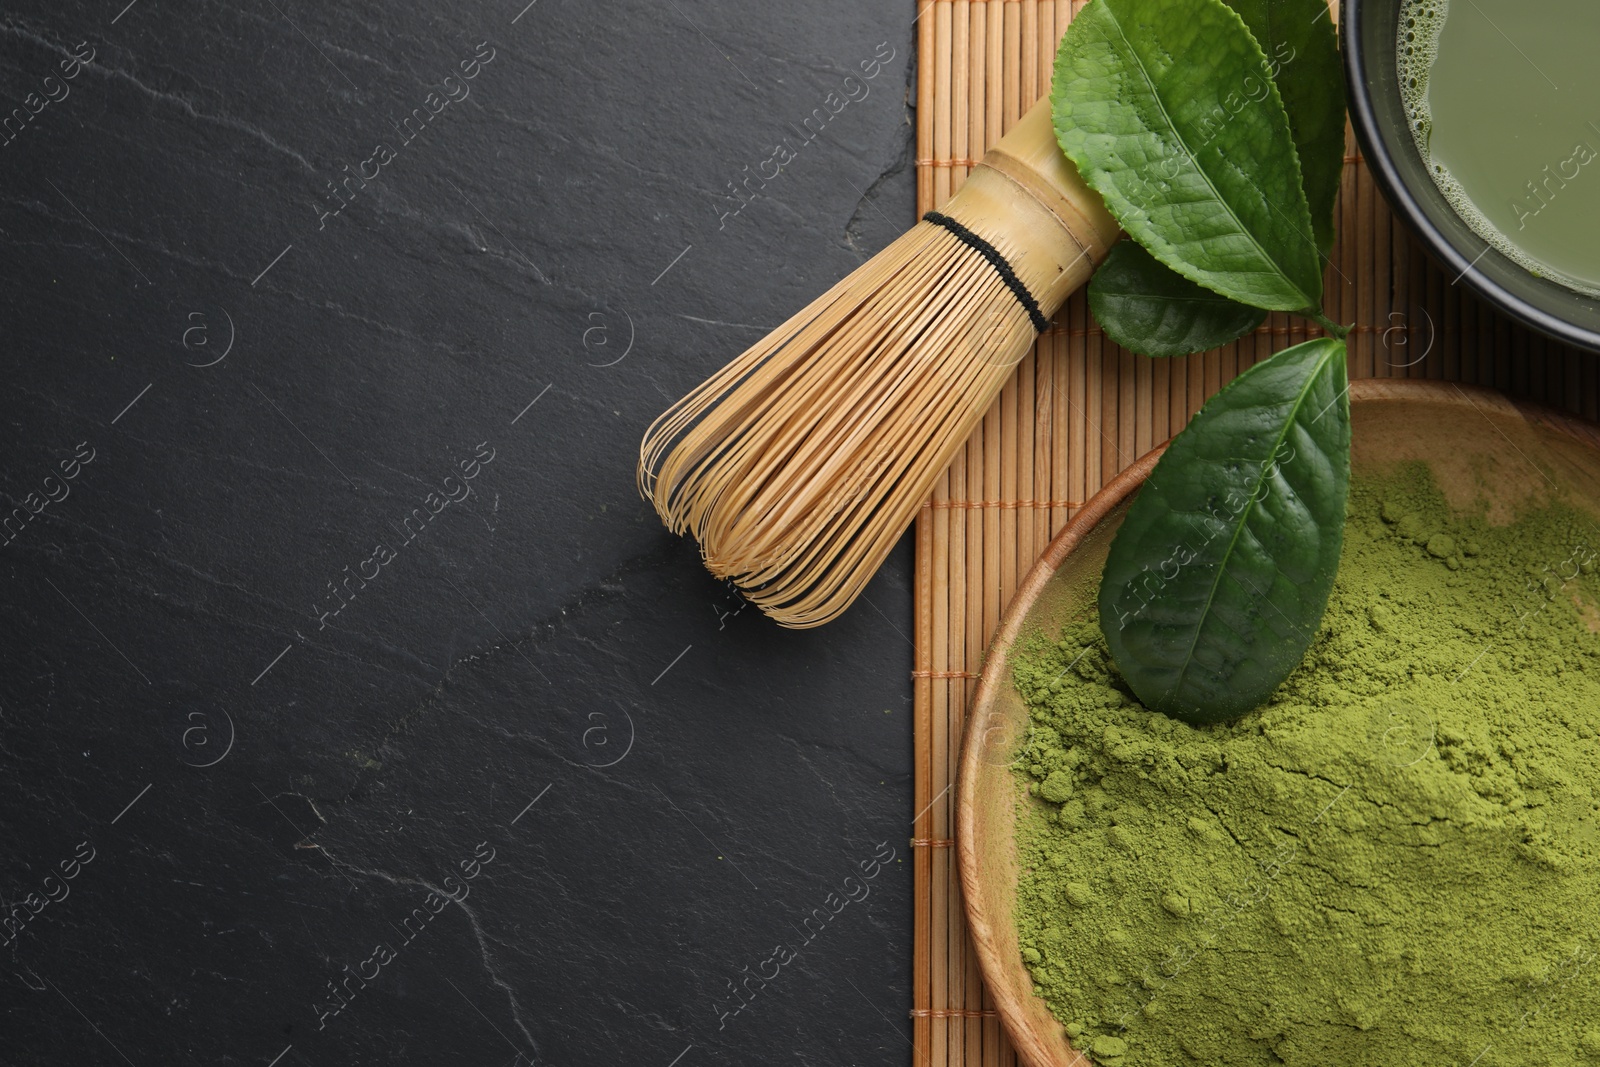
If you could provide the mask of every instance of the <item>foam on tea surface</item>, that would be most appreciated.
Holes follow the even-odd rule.
[[[1600,295],[1600,228],[1588,224],[1600,214],[1600,174],[1587,173],[1600,154],[1600,86],[1593,62],[1572,51],[1600,38],[1600,12],[1582,0],[1519,0],[1518,4],[1440,0],[1415,0],[1402,6],[1397,25],[1397,70],[1410,131],[1435,183],[1453,209],[1482,239],[1525,269],[1587,294]],[[1441,118],[1435,94],[1440,80],[1456,104]],[[1504,139],[1488,151],[1480,141],[1492,133]]]

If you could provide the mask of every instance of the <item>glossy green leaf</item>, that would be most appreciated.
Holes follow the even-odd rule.
[[[1135,241],[1125,239],[1114,246],[1089,283],[1088,298],[1091,311],[1105,334],[1118,344],[1140,354],[1157,357],[1175,357],[1211,349],[1231,341],[1256,328],[1264,319],[1267,312],[1235,301],[1196,284],[1165,266]]]
[[[1242,303],[1278,311],[1320,307],[1321,269],[1290,126],[1275,84],[1261,76],[1268,60],[1240,17],[1220,0],[1092,0],[1073,21],[1057,53],[1052,91],[1053,117],[1058,143],[1129,235],[1179,274]]]
[[[1213,397],[1169,446],[1134,500],[1111,546],[1098,598],[1101,624],[1118,669],[1145,706],[1197,723],[1230,719],[1262,704],[1301,660],[1321,621],[1338,565],[1349,484],[1349,414],[1344,344],[1338,340],[1320,339],[1292,347],[1249,369]]]
[[[1322,256],[1328,256],[1334,239],[1334,206],[1340,186],[1344,162],[1346,101],[1343,69],[1336,42],[1336,33],[1326,0],[1225,0],[1241,17],[1265,53],[1269,72],[1283,101],[1301,165],[1304,186],[1317,245]]]

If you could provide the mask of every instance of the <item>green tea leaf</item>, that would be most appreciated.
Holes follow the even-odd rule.
[[[1238,15],[1219,0],[1092,0],[1072,22],[1057,54],[1052,94],[1057,141],[1126,231],[1167,266],[1196,282],[1245,304],[1276,310],[1301,310],[1321,305],[1321,268],[1290,126],[1275,85],[1260,78],[1268,60]],[[1256,85],[1255,95],[1245,96],[1247,83]]]
[[[1266,55],[1268,68],[1286,110],[1299,158],[1313,229],[1321,256],[1329,255],[1334,237],[1334,206],[1342,176],[1345,145],[1345,80],[1327,0],[1225,0],[1241,17]]]
[[[1246,371],[1214,396],[1170,445],[1139,492],[1111,546],[1099,594],[1100,621],[1116,665],[1145,706],[1197,723],[1230,719],[1262,703],[1300,662],[1320,623],[1339,562],[1349,481],[1349,416],[1345,345],[1320,338],[1288,349]]]
[[[1134,240],[1123,240],[1114,246],[1089,283],[1088,298],[1091,311],[1107,336],[1118,344],[1140,354],[1157,357],[1176,357],[1217,347],[1255,329],[1264,319],[1267,312],[1239,303],[1192,282],[1163,265]]]

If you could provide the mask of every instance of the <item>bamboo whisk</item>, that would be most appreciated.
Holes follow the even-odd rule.
[[[786,627],[818,626],[841,614],[861,592],[1049,318],[1088,277],[1119,235],[1118,227],[1054,142],[1048,98],[1036,105],[985,156],[952,199],[666,411],[649,427],[641,443],[638,484],[670,530],[694,534],[711,574],[735,581],[747,598]]]

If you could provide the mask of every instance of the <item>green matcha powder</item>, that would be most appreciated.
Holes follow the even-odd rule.
[[[1230,724],[1199,729],[1142,708],[1119,677],[1095,621],[1070,626],[1057,644],[1036,637],[1020,656],[1014,679],[1032,709],[1032,726],[1017,765],[1034,795],[1020,821],[1019,939],[1035,985],[1076,1046],[1107,1067],[1254,1067],[1557,1067],[1600,1064],[1600,609],[1600,532],[1577,512],[1545,507],[1506,527],[1452,514],[1423,466],[1353,485],[1341,569],[1321,631],[1302,664],[1265,706]]]

